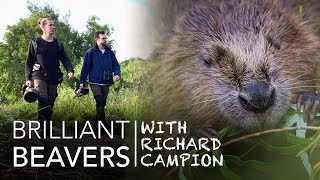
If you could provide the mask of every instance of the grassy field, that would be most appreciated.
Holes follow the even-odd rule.
[[[151,92],[149,84],[144,81],[143,77],[145,77],[148,72],[146,67],[149,63],[138,58],[133,58],[132,60],[126,61],[121,63],[122,76],[122,80],[110,87],[110,91],[107,102],[106,111],[106,116],[107,120],[142,120],[147,121],[151,114],[150,103],[151,99],[150,94]],[[74,98],[73,89],[65,84],[63,84],[58,86],[58,96],[55,102],[54,112],[52,119],[56,122],[64,120],[68,123],[72,123],[75,121],[82,122],[88,120],[93,120],[95,117],[95,102],[91,90],[88,95]],[[21,119],[30,120],[37,120],[37,102],[30,104],[24,101],[21,96],[20,100],[4,104],[0,104],[0,122],[7,122]],[[82,64],[81,63],[75,67],[75,76],[79,78]]]

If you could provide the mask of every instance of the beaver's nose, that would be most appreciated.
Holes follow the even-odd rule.
[[[248,111],[251,111],[260,113],[264,112],[274,104],[275,96],[275,92],[274,88],[270,87],[263,81],[258,81],[258,82],[246,84],[243,89],[242,93],[239,94],[239,100],[242,107]]]

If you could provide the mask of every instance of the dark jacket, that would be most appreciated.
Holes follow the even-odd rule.
[[[45,80],[53,84],[57,84],[62,81],[63,74],[60,69],[60,64],[59,59],[63,65],[67,72],[74,72],[73,67],[70,60],[67,55],[61,42],[59,47],[57,38],[53,42],[48,42],[39,37],[37,40],[37,54],[35,51],[32,44],[32,41],[30,41],[28,49],[28,53],[26,62],[25,67],[25,76],[26,80],[37,79]],[[34,70],[34,64],[40,64],[40,70]],[[36,59],[35,57],[36,54]]]
[[[86,53],[84,58],[84,62],[82,67],[80,79],[80,84],[84,83],[85,85],[88,74],[89,76],[89,83],[107,84],[111,85],[114,84],[113,78],[113,74],[116,75],[121,76],[121,73],[119,64],[115,56],[114,52],[110,50],[106,45],[105,48],[105,52],[102,54],[97,45],[93,48],[90,48]],[[107,79],[103,77],[107,74],[105,73],[110,73],[110,78]],[[92,60],[91,57],[92,59],[91,51],[94,50],[94,55]]]

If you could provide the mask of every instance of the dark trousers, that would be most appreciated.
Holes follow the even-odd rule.
[[[96,116],[95,127],[98,127],[98,121],[102,121],[102,123],[106,124],[105,111],[105,109],[107,98],[109,91],[109,85],[102,85],[92,84],[90,85],[96,104]]]
[[[34,86],[38,93],[38,119],[41,124],[44,120],[48,121],[51,120],[51,116],[53,112],[54,102],[58,94],[57,93],[57,84],[49,84],[47,81],[43,80],[34,80]]]

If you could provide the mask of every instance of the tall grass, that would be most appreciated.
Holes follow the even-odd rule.
[[[142,94],[138,90],[121,88],[117,93],[113,88],[110,88],[105,111],[106,113],[106,117],[108,121],[115,120],[142,120],[150,116],[149,102],[149,98]],[[59,122],[63,120],[68,124],[72,124],[74,121],[83,122],[87,120],[95,120],[95,102],[93,96],[91,92],[87,95],[80,97],[74,97],[72,89],[62,88],[58,92],[58,96],[55,102],[54,111],[52,118],[55,122]],[[0,105],[0,121],[8,121],[22,119],[33,120],[37,120],[37,102],[30,104],[21,99],[17,102],[11,104],[5,105]]]
[[[146,64],[147,62],[137,59],[133,59],[132,61],[126,61],[121,63],[122,73],[122,78],[121,82],[117,82],[112,86],[111,86],[107,101],[106,109],[105,109],[107,121],[116,120],[147,120],[151,115],[151,110],[150,106],[151,104],[150,89],[148,85],[141,83],[143,78],[147,72]],[[63,84],[58,87],[58,96],[55,102],[54,111],[52,118],[53,121],[60,124],[59,122],[65,120],[67,125],[71,125],[74,121],[78,121],[80,123],[88,120],[93,121],[95,118],[95,102],[91,90],[90,90],[89,94],[81,97],[74,97],[73,89]],[[4,105],[5,104],[0,104],[0,121],[4,122],[21,119],[33,120],[37,120],[37,102],[31,104],[27,103],[21,98],[21,100]],[[75,67],[77,77],[79,76],[81,69],[81,62],[80,65]]]

